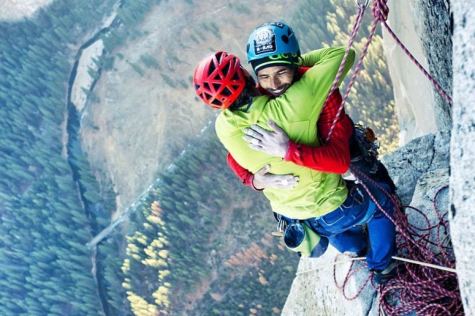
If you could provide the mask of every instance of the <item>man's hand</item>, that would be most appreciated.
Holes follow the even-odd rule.
[[[253,183],[254,188],[258,189],[258,190],[270,188],[279,189],[288,189],[292,188],[298,184],[299,178],[291,174],[281,175],[277,175],[269,173],[270,165],[266,165],[254,174]]]
[[[283,158],[286,154],[288,149],[289,143],[289,139],[286,133],[273,121],[269,119],[268,124],[272,131],[268,131],[259,126],[254,124],[250,127],[245,129],[244,132],[245,133],[244,138],[248,143],[250,147],[256,150],[261,151],[269,155]]]

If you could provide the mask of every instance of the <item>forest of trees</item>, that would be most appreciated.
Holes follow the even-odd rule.
[[[297,256],[284,250],[277,239],[272,240],[270,233],[274,227],[274,220],[267,201],[259,194],[241,185],[226,167],[224,150],[216,137],[212,128],[208,128],[201,139],[187,147],[186,151],[175,163],[174,167],[161,175],[155,188],[138,208],[130,222],[127,252],[128,256],[124,263],[125,285],[135,315],[152,315],[159,310],[174,315],[181,311],[189,310],[189,315],[232,315],[249,314],[249,310],[258,306],[267,312],[273,310],[278,314],[284,303],[296,268]],[[247,254],[243,253],[248,247],[252,250]],[[206,286],[206,291],[202,293],[200,287]],[[262,255],[254,258],[260,250]]]
[[[111,13],[116,0],[79,2],[66,0],[56,1],[29,20],[0,23],[0,131],[0,162],[2,166],[0,181],[0,315],[132,315],[122,285],[120,268],[123,260],[120,256],[124,242],[112,239],[102,243],[94,253],[84,245],[109,222],[115,196],[99,187],[79,144],[77,113],[68,111],[67,86],[76,51],[87,36],[99,29],[104,18]],[[118,13],[122,18],[120,32],[133,28],[154,1],[123,1]],[[143,14],[136,18],[130,12]],[[121,34],[123,41],[128,34]]]
[[[84,34],[94,28],[111,6],[111,1],[76,5],[72,0],[53,4],[47,11],[40,12],[35,19],[14,23],[1,23],[0,104],[0,128],[2,135],[0,142],[0,160],[3,167],[0,175],[1,212],[0,283],[0,315],[66,315],[98,315],[102,305],[92,273],[91,253],[84,245],[91,237],[91,226],[78,195],[77,184],[73,178],[70,166],[65,158],[65,146],[63,142],[66,105],[66,86],[71,67],[72,48]]]
[[[65,1],[56,1],[32,19],[19,22],[0,22],[0,162],[2,166],[0,184],[0,315],[155,315],[159,313],[175,314],[184,311],[191,315],[221,315],[280,314],[299,259],[284,248],[279,240],[268,236],[275,225],[269,205],[260,194],[242,186],[225,166],[225,154],[212,129],[207,129],[176,161],[174,167],[160,174],[157,182],[127,223],[127,233],[119,228],[92,251],[85,244],[109,223],[115,200],[113,191],[98,184],[80,145],[77,134],[80,128],[78,114],[67,102],[69,76],[78,47],[100,27],[103,20],[112,10],[115,0]],[[381,137],[384,150],[393,148],[397,132],[389,77],[382,53],[381,38],[379,34],[370,49],[365,66],[346,106],[356,121],[361,120],[373,127]],[[290,22],[298,34],[303,51],[327,45],[346,44],[350,24],[348,18],[354,14],[354,1],[303,0]],[[157,0],[121,1],[117,26],[103,35],[108,55],[102,60],[111,66],[113,49],[142,34],[136,27]],[[160,68],[152,56],[143,55],[144,66]],[[210,28],[219,30],[219,25],[209,24]],[[355,48],[362,48],[360,39]]]

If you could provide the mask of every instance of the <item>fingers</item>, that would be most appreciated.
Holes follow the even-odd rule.
[[[244,135],[243,137],[246,142],[252,147],[256,147],[257,146],[259,148],[261,144],[261,140],[248,135]]]
[[[268,163],[254,174],[254,180],[261,185],[259,186],[264,188],[285,189],[291,189],[298,185],[299,181],[299,177],[291,174],[282,175],[278,175],[269,173],[271,167]]]
[[[295,187],[298,183],[299,178],[295,176],[289,175],[283,175],[281,176],[275,176],[279,178],[274,179],[275,181],[275,185],[279,188],[286,189]]]
[[[250,126],[252,127],[246,128],[244,130],[244,134],[250,137],[256,138],[258,139],[262,139],[263,137],[262,133],[256,128],[259,126],[255,125]]]
[[[268,120],[268,125],[274,130],[279,132],[283,132],[283,130],[272,120]]]
[[[267,135],[272,135],[273,132],[265,129],[260,126],[256,124],[253,124],[249,127],[244,129],[244,133],[249,136],[255,138],[262,139]],[[275,131],[283,132],[283,131],[274,121],[270,120],[268,120],[268,124],[271,129]]]
[[[271,133],[267,130],[256,124],[252,124],[254,125],[251,125],[250,129],[252,129],[256,133],[260,134],[261,137],[267,134],[269,134]]]
[[[270,165],[268,164],[266,165],[257,171],[256,174],[258,174],[262,175],[267,173],[267,171],[268,173],[270,169]]]

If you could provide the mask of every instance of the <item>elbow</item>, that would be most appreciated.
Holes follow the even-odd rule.
[[[352,48],[350,48],[349,51],[349,56],[354,59],[356,54],[354,49]]]
[[[351,161],[349,150],[348,151],[344,153],[341,157],[341,159],[340,164],[339,164],[337,169],[337,173],[342,174],[346,173],[349,169]]]
[[[350,48],[348,55],[348,61],[352,66],[354,63],[354,59],[355,61],[356,54],[354,49]]]
[[[339,166],[338,165],[337,172],[339,174],[344,174],[348,171],[350,166],[350,162],[348,161],[347,163],[346,161],[343,163]]]
[[[349,162],[345,162],[342,166],[340,173],[343,174],[347,172],[348,170],[349,172],[350,164],[350,160],[347,161]]]

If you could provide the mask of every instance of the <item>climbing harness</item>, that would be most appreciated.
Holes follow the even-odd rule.
[[[287,222],[284,220],[282,216],[276,213],[274,213],[274,217],[275,217],[277,221],[276,230],[275,229],[272,233],[271,231],[272,236],[277,237],[283,237],[284,235],[285,230],[287,226]]]
[[[283,238],[284,243],[287,248],[303,257],[319,257],[325,252],[328,246],[328,238],[321,236],[312,229],[306,221],[287,218],[279,214],[274,212],[274,216],[277,221],[277,225],[276,230],[271,233],[274,236]]]
[[[350,152],[351,160],[350,165],[364,171],[365,173],[374,175],[377,173],[379,166],[378,162],[379,148],[379,144],[373,130],[360,124],[355,124],[351,138],[350,143]],[[357,153],[353,153],[356,149]]]
[[[285,230],[283,239],[286,246],[289,250],[296,252],[303,257],[317,257],[321,255],[326,249],[328,244],[328,240],[324,237],[316,233],[305,221],[295,220],[291,220],[288,224]]]

